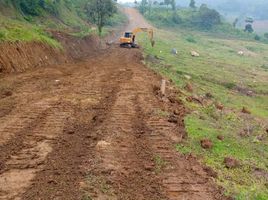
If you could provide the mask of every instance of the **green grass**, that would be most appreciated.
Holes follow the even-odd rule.
[[[19,41],[23,41],[27,42],[32,41],[37,41],[41,42],[46,43],[56,48],[61,48],[61,45],[57,41],[53,39],[39,27],[34,25],[30,25],[27,23],[22,22],[9,19],[5,17],[0,17],[0,26],[1,24],[0,31],[0,41],[12,41],[10,42]]]
[[[9,7],[5,4],[0,4],[0,9],[6,6],[6,12],[0,14],[0,41],[12,41],[10,42],[18,41],[22,41],[26,42],[33,41],[39,41],[47,44],[53,47],[58,48],[62,48],[59,42],[55,40],[48,34],[46,30],[51,30],[62,31],[67,33],[76,37],[82,38],[91,35],[97,35],[98,33],[95,27],[87,22],[83,7],[83,1],[73,2],[69,5],[65,2],[61,1],[57,4],[57,16],[53,15],[43,9],[39,16],[34,16],[23,14],[9,3]],[[119,7],[119,12],[112,17],[110,19],[107,24],[103,29],[101,37],[107,36],[114,27],[120,26],[126,22],[126,16],[121,12],[121,8]]]
[[[180,97],[188,108],[194,111],[185,118],[185,124],[188,135],[188,139],[176,147],[178,151],[184,154],[194,153],[201,157],[204,163],[214,169],[218,174],[217,183],[226,189],[226,194],[234,197],[238,200],[242,199],[257,200],[268,199],[268,195],[267,180],[254,176],[254,168],[260,168],[268,173],[268,136],[264,129],[268,127],[268,72],[266,68],[268,65],[268,46],[262,43],[248,40],[241,40],[213,35],[212,33],[205,33],[194,31],[174,29],[167,31],[158,29],[155,34],[156,46],[152,48],[145,35],[141,35],[139,39],[144,49],[145,55],[152,55],[160,58],[158,62],[151,63],[147,62],[148,66],[174,82],[182,91],[187,82],[193,85],[195,95],[203,96],[208,92],[212,94],[212,99],[208,99],[204,106],[194,103],[186,102],[185,97],[191,94],[184,90],[185,96]],[[224,166],[223,161],[225,156],[231,156],[239,160],[242,166],[236,169],[228,169]],[[200,147],[200,139],[207,138],[211,139],[214,145],[211,150],[205,150]],[[249,96],[235,88],[237,87],[254,92],[254,96]],[[217,101],[224,105],[224,111],[217,110],[214,105]],[[251,111],[250,115],[242,114],[241,111],[243,105]],[[190,52],[192,49],[200,53],[200,57],[191,57]],[[241,136],[241,132],[248,128],[252,130],[248,136]],[[178,49],[178,55],[171,54],[172,47]],[[241,50],[245,52],[245,56],[240,56],[236,53]],[[217,139],[217,135],[223,135],[225,139],[221,141]]]

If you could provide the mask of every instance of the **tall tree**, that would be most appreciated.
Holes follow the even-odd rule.
[[[237,25],[237,24],[239,20],[240,19],[236,18],[233,23],[234,24],[232,24],[235,29]]]
[[[177,10],[176,9],[176,1],[175,0],[171,0],[170,3],[173,11]]]
[[[139,7],[140,12],[143,14],[146,12],[147,8],[148,1],[146,0],[142,0]]]
[[[196,4],[195,0],[191,0],[189,6],[191,8],[195,9],[196,8]]]
[[[88,3],[86,7],[87,15],[90,21],[97,25],[99,34],[100,36],[103,28],[109,18],[112,17],[113,14],[117,12],[117,8],[115,4],[112,0],[93,0]]]

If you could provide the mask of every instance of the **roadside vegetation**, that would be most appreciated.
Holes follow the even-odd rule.
[[[232,24],[228,23],[220,14],[217,10],[210,8],[205,4],[203,4],[199,7],[195,6],[195,1],[189,1],[190,3],[188,8],[177,8],[172,6],[172,1],[157,2],[151,5],[148,1],[144,0],[139,4],[137,6],[138,8],[143,15],[157,27],[167,28],[176,27],[183,29],[191,30],[195,30],[212,33],[222,37],[243,38],[243,39],[260,41],[268,43],[268,39],[264,35],[260,35],[256,34],[252,28],[253,21],[247,23],[245,27],[241,28],[237,28],[237,21]]]
[[[227,195],[239,200],[261,200],[268,199],[268,79],[268,47],[264,38],[256,40],[254,33],[246,33],[242,30],[236,29],[219,18],[208,26],[204,26],[199,23],[195,24],[191,20],[195,17],[200,15],[200,8],[191,8],[179,9],[175,11],[179,22],[174,22],[172,6],[152,8],[151,11],[147,10],[143,13],[150,22],[158,27],[155,34],[156,45],[152,48],[144,36],[141,40],[144,48],[145,59],[148,66],[176,84],[182,92],[179,97],[191,112],[186,116],[185,121],[188,137],[183,143],[177,144],[176,149],[183,154],[193,154],[198,156],[203,163],[211,168],[218,174],[214,176],[218,184],[224,188]],[[218,16],[217,11],[206,8],[207,12],[211,12]]]
[[[41,41],[57,47],[59,46],[58,42],[52,39],[51,35],[49,33],[53,30],[65,32],[75,36],[82,37],[93,34],[98,34],[98,29],[95,27],[96,21],[92,14],[94,11],[91,6],[95,2],[92,0],[59,0],[55,1],[45,0],[6,0],[0,2],[0,41]],[[102,22],[102,29],[104,26],[104,32],[100,35],[104,35],[110,31],[113,27],[125,23],[125,18],[118,8],[119,6],[111,0],[106,0],[105,2],[112,6],[108,7],[105,7],[104,13],[109,13]]]

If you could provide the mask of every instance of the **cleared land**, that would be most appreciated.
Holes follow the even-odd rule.
[[[89,58],[75,63],[34,69],[21,74],[1,75],[1,96],[0,103],[1,107],[0,126],[0,199],[65,199],[119,199],[148,200],[179,199],[200,200],[225,199],[221,191],[215,184],[211,177],[211,171],[198,163],[196,159],[191,156],[180,155],[175,149],[175,144],[179,143],[185,135],[183,119],[185,110],[181,102],[175,99],[179,92],[168,84],[167,97],[163,99],[159,94],[160,77],[144,66],[141,51],[136,49],[120,49],[117,44],[104,50],[95,51]],[[132,19],[128,28],[132,28],[138,24],[146,24],[138,13],[131,9],[125,10]]]

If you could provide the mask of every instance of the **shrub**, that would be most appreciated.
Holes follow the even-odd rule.
[[[191,36],[190,36],[186,38],[187,41],[191,43],[196,43],[197,41]]]
[[[254,39],[257,41],[260,41],[261,39],[262,38],[258,35],[255,35]]]
[[[0,30],[0,42],[2,39],[3,41],[5,37],[5,33],[4,32]]]
[[[251,24],[246,24],[244,31],[249,33],[253,33],[254,31],[254,30]]]
[[[178,14],[177,13],[173,13],[172,17],[172,21],[176,24],[180,24],[182,21],[182,20]]]
[[[200,28],[208,30],[212,28],[212,27],[216,25],[221,24],[221,19],[220,15],[217,11],[213,9],[209,9],[204,3],[200,8],[197,14],[193,18],[193,23],[200,27]]]
[[[223,86],[228,89],[232,89],[236,87],[236,84],[231,82],[227,82],[223,83]]]

